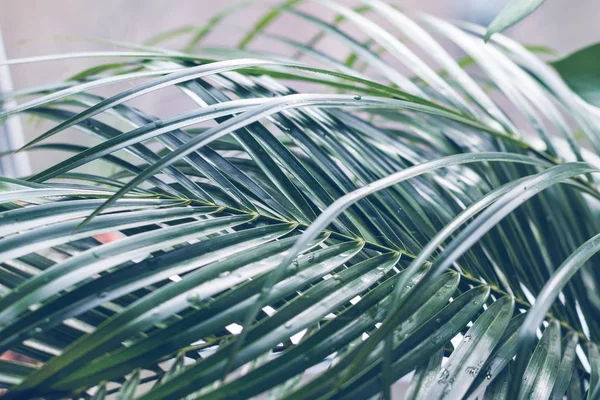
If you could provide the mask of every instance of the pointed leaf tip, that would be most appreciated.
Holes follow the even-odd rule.
[[[501,32],[515,24],[529,15],[543,4],[544,0],[510,0],[489,25],[486,33],[484,37],[484,41],[487,42],[493,34]]]

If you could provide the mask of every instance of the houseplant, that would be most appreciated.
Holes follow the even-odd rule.
[[[0,114],[1,119],[22,112],[58,123],[20,150],[53,149],[72,152],[64,161],[23,180],[3,178],[0,253],[0,351],[11,350],[35,361],[28,363],[0,359],[0,382],[8,388],[5,398],[120,397],[150,399],[199,398],[247,398],[262,394],[291,399],[390,397],[390,384],[415,370],[407,398],[597,398],[600,378],[598,271],[592,267],[599,242],[597,157],[600,142],[598,110],[575,94],[556,72],[524,47],[497,33],[484,43],[485,29],[467,24],[454,24],[429,16],[409,17],[385,3],[373,0],[353,10],[333,1],[322,1],[307,10],[296,0],[272,8],[244,37],[237,48],[213,51],[200,43],[207,31],[216,29],[230,10],[214,17],[208,26],[183,28],[160,37],[145,47],[121,43],[124,49],[109,53],[73,54],[63,57],[108,56],[119,59],[82,72],[65,83],[11,94],[24,101]],[[143,95],[156,95],[164,87],[174,87],[197,104],[192,110],[160,120],[127,102]],[[267,31],[269,24],[285,14],[317,26],[318,32],[307,44]],[[44,141],[70,127],[103,140],[100,144],[86,147]],[[597,50],[591,48],[554,64],[573,88],[581,88],[576,60]],[[252,41],[264,36],[290,47],[297,58],[253,52]],[[346,60],[337,60],[318,50],[320,40],[332,36],[350,50]],[[190,36],[185,51],[159,50],[160,40],[177,34]],[[144,80],[107,98],[95,94],[94,89],[137,79]],[[117,168],[92,174],[74,170],[102,158]],[[451,42],[466,55],[456,62],[444,49]],[[302,378],[308,368],[326,365],[307,380]],[[322,9],[338,15],[331,23],[321,19]],[[363,42],[348,34],[347,26],[368,39]],[[388,31],[373,22],[380,18],[394,27]],[[102,243],[107,232],[119,238]]]

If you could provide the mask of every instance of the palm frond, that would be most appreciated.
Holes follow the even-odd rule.
[[[110,43],[123,49],[109,52],[43,56],[9,61],[12,65],[28,62],[60,62],[79,57],[110,57],[108,62],[79,73],[67,82],[22,90],[5,96],[23,100],[15,108],[0,111],[0,119],[23,112],[56,123],[20,151],[55,150],[69,153],[63,161],[31,176],[0,180],[0,351],[29,357],[29,363],[0,359],[0,385],[8,390],[4,398],[138,398],[146,400],[185,398],[217,399],[268,396],[293,399],[390,397],[390,384],[416,370],[406,397],[415,399],[500,398],[593,398],[600,393],[600,294],[600,271],[594,269],[600,232],[598,179],[600,139],[598,110],[582,101],[552,69],[523,46],[497,33],[484,43],[485,28],[422,15],[410,16],[381,0],[364,0],[355,9],[333,0],[314,2],[289,0],[273,6],[244,35],[238,48],[217,50],[201,45],[208,31],[218,33],[233,9],[221,12],[204,26],[176,29],[141,45]],[[161,119],[127,102],[145,95],[160,96],[162,88],[175,88],[195,108]],[[315,28],[307,43],[272,31],[278,18],[295,18]],[[98,144],[45,143],[45,139],[70,132],[101,139]],[[258,39],[285,45],[293,56],[275,55],[254,49]],[[150,47],[187,34],[189,40],[183,51]],[[338,59],[322,48],[324,38],[337,41],[349,51]],[[143,81],[105,98],[92,91],[135,80]],[[114,167],[113,171],[86,172],[102,159]],[[462,54],[453,58],[447,49],[454,45]]]

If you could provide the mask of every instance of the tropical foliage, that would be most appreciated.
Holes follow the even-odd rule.
[[[600,397],[600,275],[594,255],[600,248],[599,191],[597,187],[600,123],[598,110],[580,99],[549,65],[525,47],[497,33],[484,43],[485,29],[471,24],[450,23],[427,15],[408,15],[379,0],[365,0],[355,9],[333,0],[310,3],[290,0],[270,8],[234,48],[216,49],[203,46],[205,36],[226,28],[226,17],[237,9],[223,11],[203,27],[185,27],[162,35],[143,46],[121,43],[116,51],[45,56],[9,61],[11,65],[84,57],[109,57],[111,61],[85,71],[63,83],[10,93],[20,104],[1,113],[3,119],[21,112],[57,123],[21,151],[54,150],[70,153],[62,162],[22,180],[2,178],[0,225],[0,349],[27,357],[29,362],[0,359],[0,382],[8,391],[3,398],[106,398],[114,392],[121,399],[241,399],[261,395],[290,399],[390,397],[390,384],[415,370],[406,398],[580,399]],[[161,119],[129,103],[141,96],[160,96],[163,88],[173,88],[196,107]],[[287,18],[300,19],[316,31],[308,43],[278,33],[274,23]],[[66,129],[101,140],[82,147],[59,140]],[[256,49],[256,41],[269,41],[290,50],[280,56]],[[336,59],[320,46],[328,39],[349,52]],[[188,41],[183,51],[159,49],[174,37]],[[99,88],[115,90],[109,97],[96,94]],[[109,232],[119,240],[103,240]]]

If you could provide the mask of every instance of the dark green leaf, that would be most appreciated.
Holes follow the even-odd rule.
[[[571,89],[583,99],[593,105],[600,107],[600,67],[597,62],[600,52],[600,44],[595,44],[582,49],[562,58],[551,62],[551,64]]]

